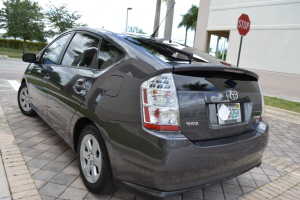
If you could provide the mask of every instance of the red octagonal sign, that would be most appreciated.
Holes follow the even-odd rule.
[[[245,36],[250,30],[250,25],[251,23],[249,18],[248,15],[244,14],[243,14],[239,17],[238,21],[237,28],[240,34],[240,35]]]

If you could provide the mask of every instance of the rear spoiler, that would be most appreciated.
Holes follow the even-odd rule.
[[[248,76],[257,81],[259,78],[258,74],[255,73],[251,71],[239,68],[233,67],[211,65],[207,65],[203,64],[205,65],[173,65],[173,72],[174,74],[178,74],[190,76],[201,76],[201,74],[211,74],[212,77],[215,74],[219,76],[223,74],[230,74],[242,80],[243,79],[242,77]]]

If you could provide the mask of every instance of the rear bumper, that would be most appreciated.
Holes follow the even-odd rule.
[[[251,167],[241,172],[230,177],[225,178],[214,182],[208,183],[206,184],[184,189],[172,191],[165,191],[157,190],[138,185],[128,182],[119,180],[114,178],[113,182],[116,186],[127,189],[127,190],[131,191],[136,194],[140,195],[148,199],[157,200],[163,199],[168,196],[182,193],[194,190],[199,189],[218,183],[225,181],[240,175],[250,170],[255,167],[257,167],[262,163],[258,163],[260,164]]]
[[[126,124],[117,124],[113,127],[119,127],[123,129],[123,135],[128,137],[123,138],[124,144],[112,142],[115,150],[115,157],[112,163],[113,174],[117,185],[131,188],[138,193],[143,193],[160,198],[173,194],[180,193],[199,188],[235,177],[259,165],[268,142],[269,128],[268,124],[261,122],[255,131],[238,136],[234,136],[223,139],[196,142],[192,142],[178,132],[171,133],[153,132],[140,127],[140,125]],[[122,141],[119,137],[117,141]],[[127,135],[130,131],[131,136]]]

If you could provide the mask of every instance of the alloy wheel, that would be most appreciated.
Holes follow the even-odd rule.
[[[101,150],[99,144],[97,140],[93,135],[89,134],[86,134],[82,140],[80,148],[80,160],[83,174],[88,181],[88,182],[93,183],[97,182],[100,176],[102,168],[102,161]]]
[[[20,92],[19,100],[21,108],[25,111],[27,112],[31,110],[32,109],[30,103],[28,91],[28,88],[27,87],[23,87]]]

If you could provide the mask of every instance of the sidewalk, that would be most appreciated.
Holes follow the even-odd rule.
[[[0,198],[13,199],[46,199],[106,199],[119,200],[123,199],[138,200],[142,200],[142,198],[126,191],[119,189],[112,195],[96,195],[89,193],[83,184],[79,174],[76,155],[56,133],[38,117],[31,118],[23,115],[19,110],[16,97],[17,95],[16,91],[11,90],[9,91],[1,91],[0,96],[0,148],[2,152],[2,157],[4,169],[2,171],[0,163]],[[270,124],[270,135],[269,144],[265,152],[262,165],[233,179],[201,189],[166,198],[168,200],[190,200],[203,199],[207,200],[254,199],[299,199],[300,191],[300,119],[299,114],[269,107],[266,107],[266,114],[265,118]],[[9,196],[3,196],[6,192]]]

